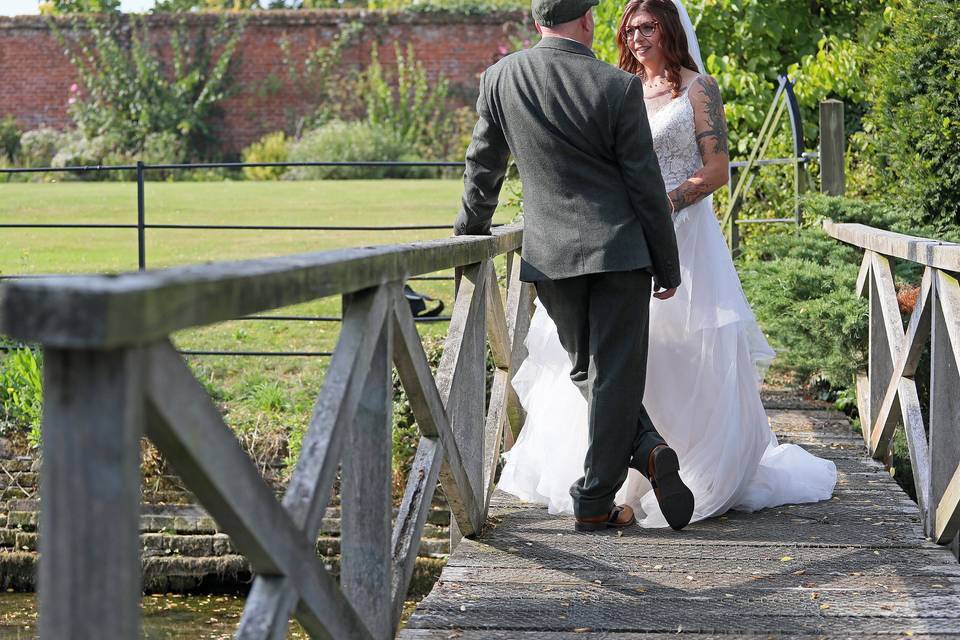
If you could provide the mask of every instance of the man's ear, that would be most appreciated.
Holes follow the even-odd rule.
[[[590,18],[589,11],[579,18],[579,24],[584,33],[590,33],[591,31],[590,22]]]
[[[534,25],[537,33],[541,35],[542,35],[541,25],[539,23],[535,22]]]

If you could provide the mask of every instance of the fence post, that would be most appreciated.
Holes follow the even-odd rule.
[[[140,499],[140,439],[143,429],[142,360],[140,350],[64,350],[47,348],[44,352],[43,465],[41,470],[40,553],[38,582],[41,638],[48,640],[68,638],[105,638],[131,640],[139,637],[140,561],[139,519]]]
[[[738,202],[731,210],[728,233],[731,255],[734,257],[738,256],[740,240],[738,219],[739,215],[740,205]],[[735,190],[734,175],[734,167],[728,164],[728,192],[731,199],[734,197]]]
[[[144,162],[138,159],[136,166],[137,190],[137,207],[138,217],[137,221],[138,243],[138,269],[143,272],[146,268],[145,225]]]
[[[820,152],[821,174],[821,192],[828,195],[841,196],[845,195],[845,170],[844,165],[845,143],[844,114],[844,103],[837,100],[827,100],[820,103]]]
[[[376,638],[385,640],[393,636],[393,619],[392,596],[393,574],[391,539],[391,498],[392,334],[392,322],[388,316],[381,329],[354,423],[347,435],[347,444],[341,467],[341,586],[354,608],[362,614],[370,632]],[[344,305],[350,305],[352,297],[344,296]]]
[[[930,369],[929,442],[931,467],[929,508],[932,512],[924,515],[925,523],[936,525],[935,519],[937,506],[943,498],[949,484],[960,464],[960,395],[956,392],[960,386],[960,364],[954,359],[955,347],[951,342],[949,325],[960,325],[960,318],[952,317],[951,310],[944,302],[952,297],[957,300],[957,293],[950,295],[949,288],[960,294],[960,285],[956,279],[941,271],[935,275],[934,291],[930,301],[932,310],[931,319]],[[960,558],[960,534],[947,544],[953,553]]]

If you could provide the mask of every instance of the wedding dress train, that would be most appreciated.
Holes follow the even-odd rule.
[[[694,522],[734,509],[751,511],[783,504],[828,500],[836,483],[836,466],[792,444],[779,444],[770,427],[758,392],[763,372],[774,355],[758,326],[746,300],[715,215],[710,197],[681,211],[675,222],[683,284],[669,301],[651,300],[649,353],[644,404],[657,429],[679,456],[682,478],[695,495]],[[569,378],[570,362],[558,339],[555,326],[538,301],[526,342],[529,353],[512,382],[529,416],[516,443],[508,453],[498,486],[526,501],[548,505],[550,513],[574,513],[569,488],[582,474],[587,442],[587,403]],[[685,92],[649,119],[667,191],[672,190],[703,166],[695,138],[692,106]],[[632,505],[643,527],[667,527],[648,481],[632,468],[616,502]]]

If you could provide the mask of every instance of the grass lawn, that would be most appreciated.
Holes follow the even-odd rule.
[[[270,225],[347,225],[370,226],[425,224],[452,225],[463,183],[459,180],[376,180],[366,181],[147,183],[145,205],[147,223]],[[309,418],[311,406],[322,382],[327,358],[191,356],[188,360],[226,413],[230,423],[250,448],[284,450],[288,436],[298,437]],[[422,231],[357,232],[314,231],[147,230],[147,259],[150,269],[199,262],[257,258],[350,247],[434,239],[450,235],[449,229]],[[136,230],[87,229],[0,229],[0,275],[87,272],[119,272],[137,269]],[[106,223],[131,224],[136,222],[136,188],[134,183],[0,183],[0,223]],[[182,349],[228,351],[333,351],[339,330],[338,323],[255,321],[228,322],[175,334],[174,341]],[[277,315],[339,316],[340,304],[338,296],[269,312]],[[416,289],[436,297],[452,308],[452,282],[413,282]],[[423,334],[443,335],[446,323],[420,325]],[[508,222],[515,213],[505,208],[498,212],[494,222]]]
[[[147,183],[145,187],[145,216],[148,224],[324,225],[382,226],[420,224],[451,225],[458,206],[462,183],[458,180],[360,180],[355,181]],[[198,262],[254,258],[347,247],[431,239],[449,235],[449,230],[369,232],[343,231],[314,231],[153,230],[147,230],[147,261],[151,268]],[[136,230],[0,229],[0,274],[127,271],[137,268]],[[89,223],[136,224],[136,184],[66,182],[49,184],[23,183],[0,184],[0,223]],[[505,211],[497,215],[497,222],[509,221],[511,214]]]

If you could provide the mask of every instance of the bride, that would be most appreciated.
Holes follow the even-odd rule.
[[[782,504],[819,501],[831,497],[837,475],[834,463],[815,457],[796,445],[780,445],[771,430],[758,392],[763,373],[774,355],[755,322],[715,217],[710,194],[726,182],[729,159],[725,117],[716,81],[699,71],[704,69],[693,27],[680,0],[631,0],[626,6],[618,30],[619,67],[643,79],[645,105],[663,178],[673,207],[683,284],[673,298],[651,305],[647,383],[643,403],[661,435],[680,457],[680,476],[695,496],[694,522],[734,509],[750,511]],[[587,403],[569,378],[570,361],[558,338],[556,327],[538,301],[526,342],[529,354],[512,382],[528,414],[523,430],[507,458],[498,486],[526,501],[545,504],[553,514],[574,512],[569,487],[582,475],[587,443]],[[647,479],[632,468],[616,499],[631,506],[645,528],[668,526]]]

